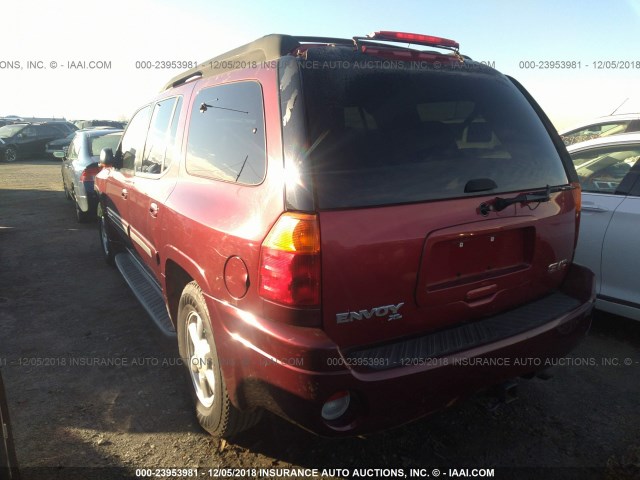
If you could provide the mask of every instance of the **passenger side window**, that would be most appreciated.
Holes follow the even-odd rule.
[[[572,159],[578,175],[583,192],[614,194],[627,194],[631,185],[627,185],[627,177],[631,178],[629,174],[640,158],[640,146],[625,146],[598,148],[572,154]]]
[[[155,104],[150,124],[149,131],[146,142],[145,151],[142,161],[136,167],[137,172],[149,174],[159,174],[168,168],[169,163],[171,162],[177,127],[177,118],[179,114],[179,109],[181,105],[181,98],[176,97],[164,100]]]
[[[265,131],[262,92],[260,85],[256,82],[240,82],[208,88],[200,92],[195,99],[191,116],[187,148],[186,167],[189,174],[227,181],[253,185],[261,183],[265,176],[266,164]]]
[[[141,156],[144,148],[145,140],[149,123],[150,107],[146,106],[138,111],[133,117],[129,123],[121,142],[122,166],[123,169],[134,170],[136,158]]]

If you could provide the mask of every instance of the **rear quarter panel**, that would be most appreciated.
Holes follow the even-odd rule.
[[[175,262],[188,272],[200,285],[205,294],[243,309],[257,313],[261,307],[262,301],[257,294],[257,281],[260,247],[266,234],[284,208],[283,187],[283,165],[277,77],[277,69],[264,68],[252,70],[236,71],[198,81],[188,102],[185,97],[187,112],[177,183],[166,203],[162,226],[161,256],[167,261]],[[248,186],[190,175],[186,170],[185,163],[190,118],[196,96],[202,89],[222,84],[245,80],[259,81],[263,92],[266,129],[267,172],[265,180],[260,185]],[[240,298],[233,297],[225,287],[224,272],[226,261],[233,256],[239,257],[245,264],[249,273],[247,294]]]

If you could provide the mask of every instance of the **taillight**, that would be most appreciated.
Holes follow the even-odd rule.
[[[85,168],[81,174],[80,179],[81,182],[90,181],[94,181],[95,176],[102,170],[102,168],[98,166],[94,167],[89,167]]]
[[[578,242],[579,237],[580,223],[580,216],[582,199],[581,194],[581,186],[579,182],[571,182],[572,189],[572,193],[575,207],[575,225],[574,248],[574,253]]]
[[[572,188],[572,192],[576,210],[576,213],[579,214],[581,210],[581,199],[582,201],[581,192],[581,186],[579,182],[572,182],[571,184]]]
[[[261,251],[259,293],[264,298],[284,305],[298,307],[317,307],[320,303],[321,266],[320,261],[320,236],[317,216],[308,214],[285,213],[277,221],[263,242]]]

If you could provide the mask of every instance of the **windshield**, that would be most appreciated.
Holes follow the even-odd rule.
[[[115,133],[111,133],[99,136],[95,136],[91,137],[89,141],[91,156],[99,156],[102,149],[105,148],[111,148],[113,152],[116,150],[123,132],[117,132]]]
[[[342,208],[415,202],[526,190],[566,184],[568,180],[561,159],[540,119],[524,97],[508,79],[491,74],[443,70],[324,68],[310,69],[302,68],[303,86],[307,108],[310,167],[314,176],[319,208]],[[488,192],[467,191],[467,183],[478,179],[491,179],[498,187]]]
[[[7,126],[0,127],[0,138],[8,138],[14,136],[23,129],[25,128],[25,125],[5,125]]]

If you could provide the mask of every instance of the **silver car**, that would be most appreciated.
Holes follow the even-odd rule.
[[[76,133],[66,153],[56,151],[55,156],[61,156],[63,160],[61,167],[64,191],[67,199],[74,201],[77,221],[85,222],[96,218],[97,198],[94,191],[94,177],[101,169],[98,164],[100,152],[104,148],[117,149],[123,131],[118,129],[101,129],[99,130],[87,130]]]
[[[637,252],[637,242],[640,235],[640,133],[631,133],[590,140],[567,147],[577,171],[582,188],[582,214],[579,238],[574,262],[587,266],[596,274],[596,308],[619,315],[640,320],[640,284],[637,279],[640,268],[640,256]]]

